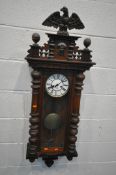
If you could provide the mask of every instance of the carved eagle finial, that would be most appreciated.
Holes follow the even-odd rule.
[[[62,14],[61,16],[59,11],[57,11],[53,13],[47,18],[46,19],[42,24],[43,25],[51,27],[59,28],[58,34],[68,35],[67,29],[71,30],[72,29],[83,29],[84,27],[84,25],[77,14],[76,13],[72,13],[72,14],[69,18],[68,9],[67,7],[64,7],[59,10],[63,12],[63,16]]]

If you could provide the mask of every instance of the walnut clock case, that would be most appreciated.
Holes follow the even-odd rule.
[[[47,43],[42,46],[38,45],[40,38],[39,34],[35,33],[31,36],[34,43],[28,51],[29,54],[25,58],[33,70],[31,76],[32,74],[32,99],[30,123],[29,136],[30,134],[29,140],[27,146],[27,153],[26,158],[33,162],[36,158],[42,157],[48,167],[52,166],[55,159],[58,159],[58,156],[66,156],[68,160],[72,160],[74,156],[77,157],[76,145],[78,129],[79,117],[79,113],[81,93],[84,77],[85,79],[84,72],[90,69],[94,64],[91,59],[91,50],[88,48],[92,41],[88,38],[84,40],[84,44],[85,48],[83,50],[76,46],[75,41],[81,37],[75,36],[70,36],[67,29],[83,29],[84,25],[77,14],[73,13],[69,18],[67,7],[64,7],[60,10],[63,11],[63,15],[60,15],[60,12],[55,12],[48,17],[43,23],[43,25],[52,26],[59,29],[57,34],[47,33],[49,39]]]

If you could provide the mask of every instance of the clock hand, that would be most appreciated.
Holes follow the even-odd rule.
[[[57,84],[54,86],[57,87],[61,82]]]
[[[56,86],[52,85],[47,88],[49,89],[54,88]]]

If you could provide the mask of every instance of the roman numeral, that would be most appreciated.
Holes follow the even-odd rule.
[[[57,79],[59,79],[60,75],[61,74],[57,74]]]
[[[62,85],[61,88],[63,91],[67,91],[66,90]]]
[[[47,82],[48,87],[50,84],[51,86],[51,84]]]
[[[62,79],[62,82],[66,82],[67,80],[64,76]]]

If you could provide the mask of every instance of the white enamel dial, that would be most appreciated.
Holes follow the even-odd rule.
[[[46,83],[45,87],[46,85],[46,90],[49,95],[53,97],[60,97],[64,96],[67,92],[69,88],[69,82],[67,78],[62,74],[53,74],[47,79]]]

